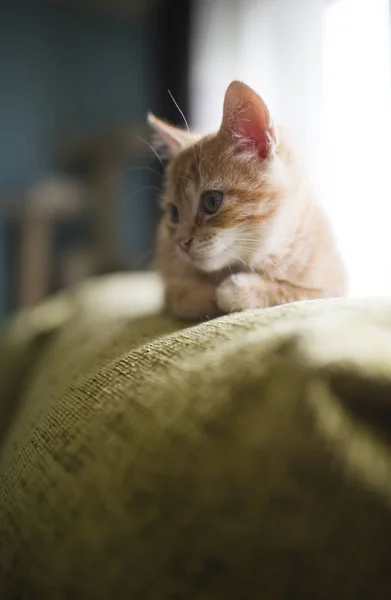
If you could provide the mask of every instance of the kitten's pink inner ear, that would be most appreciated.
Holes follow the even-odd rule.
[[[152,128],[156,135],[154,142],[154,146],[169,158],[177,153],[182,148],[195,141],[196,137],[187,131],[173,126],[159,119],[151,113],[148,113],[147,118],[148,123]]]
[[[235,81],[230,84],[225,95],[222,124],[220,131],[223,136],[228,137],[237,145],[238,149],[249,150],[254,149],[261,159],[265,159],[274,152],[277,142],[276,131],[271,116],[267,107],[261,97],[245,84],[239,81]]]

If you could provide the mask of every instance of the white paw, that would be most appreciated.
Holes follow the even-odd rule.
[[[259,299],[257,292],[254,288],[254,277],[257,277],[257,284],[259,287],[259,277],[253,274],[243,273],[238,273],[227,278],[218,286],[216,296],[217,302],[219,309],[226,313],[240,311],[259,307],[263,307]]]

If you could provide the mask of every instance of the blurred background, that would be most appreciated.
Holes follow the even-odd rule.
[[[151,149],[144,117],[149,110],[181,127],[184,122],[167,90],[171,92],[192,127],[203,132],[219,128],[224,92],[231,79],[239,78],[255,88],[269,104],[276,120],[291,129],[302,151],[321,202],[332,219],[349,270],[352,295],[391,294],[390,174],[391,58],[391,0],[1,0],[0,17],[0,320],[18,308],[34,305],[48,295],[95,274],[152,268],[154,233],[159,214],[158,200],[163,167]]]

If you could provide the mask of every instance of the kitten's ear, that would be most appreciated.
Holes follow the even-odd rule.
[[[147,117],[147,121],[154,131],[155,135],[153,140],[153,144],[156,149],[163,158],[168,159],[175,155],[184,147],[196,141],[197,137],[186,131],[164,122],[151,113],[148,113]]]
[[[221,135],[229,138],[240,148],[247,150],[253,150],[258,154],[261,159],[267,158],[273,154],[277,145],[277,138],[276,129],[268,109],[264,101],[258,94],[245,84],[239,81],[233,81],[229,86],[226,92],[224,101],[223,118],[220,130]]]

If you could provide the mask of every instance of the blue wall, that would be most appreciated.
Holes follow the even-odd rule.
[[[10,2],[2,1],[0,10],[0,196],[7,191],[21,190],[53,169],[52,145],[65,134],[83,131],[97,132],[121,124],[130,124],[143,119],[151,101],[152,88],[147,25],[139,22],[119,21],[103,16],[96,16],[73,9],[59,7],[32,0],[14,0]],[[140,198],[135,197],[134,201],[124,202],[123,214],[124,220],[122,238],[127,253],[144,251],[150,244],[149,210],[140,203]],[[4,225],[0,222],[0,315],[4,314],[7,304],[7,289],[9,281],[6,244],[3,229]],[[137,185],[149,185],[138,172],[137,182],[128,177],[127,190]],[[140,238],[139,232],[144,228],[146,235]],[[132,207],[137,208],[135,220]]]

